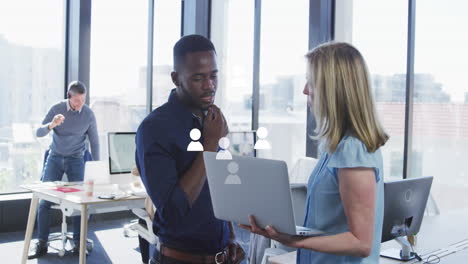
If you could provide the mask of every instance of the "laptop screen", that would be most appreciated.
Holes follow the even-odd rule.
[[[135,152],[136,148],[135,141],[135,132],[110,132],[108,135],[108,144],[109,162],[109,166],[110,174],[130,173],[135,166]]]

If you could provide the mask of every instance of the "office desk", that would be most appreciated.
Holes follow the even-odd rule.
[[[435,216],[428,216],[424,217],[420,231],[418,235],[415,250],[425,260],[430,254],[435,254],[441,257],[440,263],[453,263],[457,264],[462,263],[468,263],[467,259],[468,255],[468,208],[466,209],[449,212],[443,212],[439,215]],[[380,264],[389,264],[404,263],[408,264],[415,263],[423,263],[416,260],[405,262],[403,262],[386,258],[381,258]],[[398,246],[395,241],[389,241],[382,244],[381,249],[382,250]]]
[[[86,263],[86,243],[87,235],[88,215],[102,213],[127,210],[135,208],[144,208],[144,204],[145,196],[126,196],[120,199],[100,199],[96,197],[101,194],[108,194],[114,190],[118,191],[118,187],[116,184],[100,185],[95,185],[93,196],[89,197],[84,195],[83,185],[78,183],[75,185],[66,186],[78,189],[81,191],[65,193],[60,191],[54,190],[57,187],[51,186],[50,182],[41,183],[21,186],[22,188],[32,191],[32,196],[27,225],[24,245],[21,263],[26,263],[30,244],[34,227],[38,204],[38,200],[41,199],[60,205],[63,213],[68,216],[72,215],[74,211],[80,212],[81,216],[80,253],[79,251],[79,263],[82,264]]]
[[[468,209],[451,212],[447,212],[436,216],[426,216],[423,220],[415,249],[418,254],[425,260],[430,254],[436,254],[441,258],[440,263],[452,263],[456,264],[463,263],[467,263],[468,255]],[[269,263],[274,264],[293,264],[296,260],[296,252],[289,253],[273,257],[269,259]],[[404,262],[381,257],[380,264],[398,264],[403,263],[407,264],[418,263],[424,263],[416,260]],[[398,244],[394,241],[389,241],[382,244],[381,251],[389,248],[398,247]]]

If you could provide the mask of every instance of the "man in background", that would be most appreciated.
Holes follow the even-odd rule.
[[[37,129],[36,133],[37,137],[43,137],[49,134],[50,131],[54,130],[52,144],[50,145],[49,152],[45,161],[41,180],[45,182],[62,180],[63,174],[66,173],[69,181],[83,181],[84,175],[84,164],[85,160],[99,160],[99,145],[96,121],[93,111],[85,104],[86,96],[86,88],[84,84],[78,81],[74,81],[69,84],[67,95],[68,99],[59,102],[52,106],[42,122],[42,126]],[[48,238],[50,230],[50,212],[51,202],[40,200],[37,216],[38,228],[38,241],[35,248],[30,253],[28,259],[37,258],[46,254],[48,249]],[[79,253],[80,223],[80,216],[72,217],[73,227],[74,252]],[[92,152],[91,157],[84,157],[91,154],[86,149],[86,140],[88,138],[90,143]]]

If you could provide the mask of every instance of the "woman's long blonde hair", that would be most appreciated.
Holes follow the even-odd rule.
[[[388,136],[384,131],[377,117],[371,91],[369,75],[365,61],[359,51],[351,45],[346,43],[324,43],[306,54],[308,62],[308,77],[309,87],[313,89],[314,96],[313,103],[313,109],[317,124],[318,137],[325,140],[329,152],[334,152],[342,138],[346,135],[351,135],[362,141],[366,146],[368,152],[374,152],[388,140]]]

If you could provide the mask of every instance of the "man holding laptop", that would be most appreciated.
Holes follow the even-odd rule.
[[[153,224],[155,232],[161,242],[160,249],[156,251],[151,263],[239,263],[244,257],[244,253],[240,247],[233,242],[234,237],[231,224],[215,218],[205,174],[202,152],[187,151],[187,147],[191,142],[190,131],[195,128],[202,132],[200,140],[205,150],[217,151],[219,139],[229,133],[226,121],[220,109],[213,104],[217,86],[216,50],[210,40],[200,35],[189,35],[181,38],[174,46],[174,70],[171,74],[172,80],[176,87],[171,93],[167,103],[156,109],[146,117],[139,127],[136,136],[136,163],[146,189],[156,208]]]

